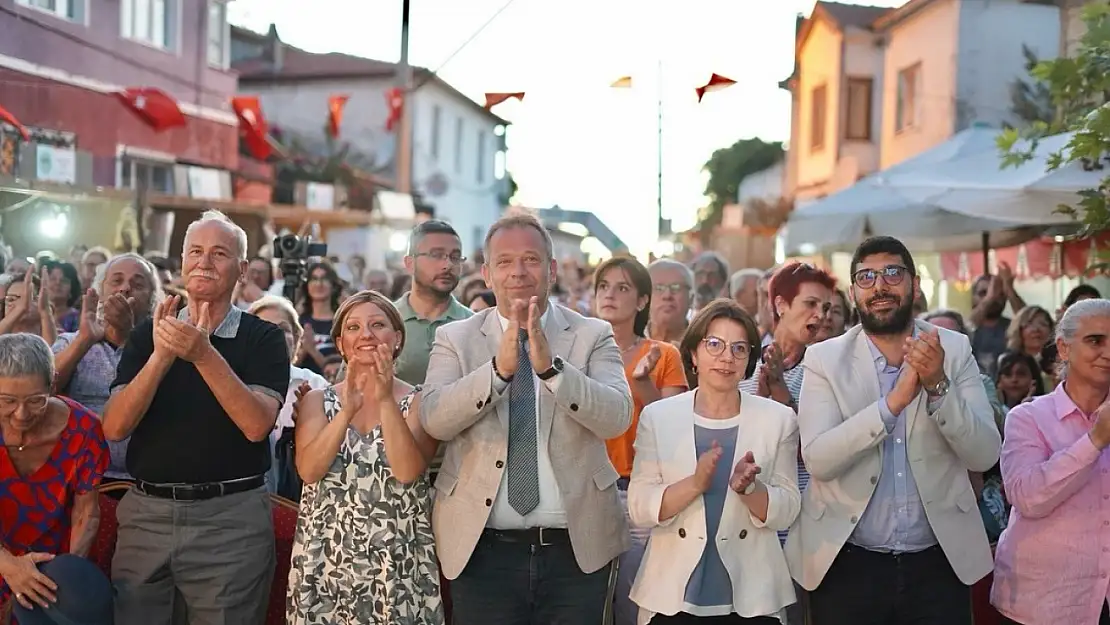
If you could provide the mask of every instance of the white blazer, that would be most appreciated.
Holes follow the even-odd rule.
[[[633,525],[653,529],[629,598],[641,608],[638,623],[644,625],[657,613],[674,615],[683,609],[686,586],[705,549],[707,537],[704,499],[699,498],[671,519],[658,521],[665,488],[694,474],[697,462],[694,432],[694,390],[650,404],[641,413],[635,444],[635,457],[628,494],[628,509]],[[741,415],[735,451],[737,457],[752,450],[756,463],[763,469],[759,479],[767,486],[769,501],[766,523],[753,516],[736,493],[729,492],[714,541],[733,586],[733,611],[743,617],[777,615],[781,609],[795,602],[793,585],[776,531],[789,529],[800,511],[801,499],[797,484],[798,429],[793,411],[777,402],[741,392]]]

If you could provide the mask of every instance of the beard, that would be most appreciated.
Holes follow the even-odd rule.
[[[703,284],[696,289],[696,298],[700,307],[703,307],[717,298],[718,293],[711,285]]]
[[[459,283],[459,278],[453,274],[441,276],[433,276],[428,280],[414,278],[414,282],[423,290],[430,292],[445,298],[453,292]],[[449,278],[448,284],[440,284],[439,278]]]
[[[856,304],[862,328],[869,334],[882,336],[898,334],[905,331],[913,318],[914,299],[912,297],[902,298],[894,294],[885,293],[871,297],[866,303],[856,300]],[[879,298],[887,298],[895,300],[897,307],[883,316],[870,312],[869,305]]]

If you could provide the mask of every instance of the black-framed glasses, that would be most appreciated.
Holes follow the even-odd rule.
[[[719,337],[709,336],[701,340],[710,356],[717,357],[724,353],[727,346],[735,359],[745,359],[751,354],[751,345],[745,341],[739,341],[730,343]]]
[[[415,257],[426,257],[438,262],[448,261],[451,264],[457,266],[466,262],[467,258],[459,254],[449,254],[438,250],[434,250],[430,252],[422,252],[414,254]]]
[[[908,268],[897,265],[890,265],[880,269],[862,269],[855,272],[852,277],[853,283],[858,287],[866,289],[872,288],[880,277],[887,286],[897,286],[903,281],[908,272]]]

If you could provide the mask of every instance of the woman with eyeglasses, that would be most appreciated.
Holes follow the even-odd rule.
[[[620,351],[633,400],[632,424],[625,433],[606,442],[609,458],[619,475],[618,486],[621,499],[627,510],[627,491],[633,464],[636,431],[639,415],[645,406],[686,391],[688,386],[678,349],[671,344],[646,338],[644,332],[648,321],[652,289],[651,277],[646,268],[633,257],[613,257],[600,264],[594,274],[594,301],[597,317],[611,324],[615,340]],[[614,625],[634,625],[638,611],[628,596],[647,542],[648,532],[640,528],[632,528],[633,547],[621,554],[614,604]]]
[[[343,294],[343,284],[335,270],[330,264],[320,262],[309,265],[306,272],[307,277],[298,292],[300,320],[303,330],[300,346],[301,360],[296,364],[317,374],[322,373],[327,358],[336,353],[336,346],[331,337],[333,320],[341,302]]]
[[[1018,312],[1006,331],[1007,345],[1007,352],[1026,354],[1034,359],[1040,370],[1040,389],[1037,394],[1043,394],[1046,388],[1053,388],[1055,384],[1057,366],[1055,360],[1057,351],[1047,349],[1053,342],[1055,331],[1055,322],[1047,310],[1039,306],[1028,305]],[[1049,358],[1045,358],[1046,352],[1050,352]]]
[[[64,589],[37,569],[37,565],[65,553],[87,556],[96,536],[99,519],[99,505],[96,489],[109,463],[109,450],[98,418],[72,399],[52,395],[55,372],[52,350],[41,337],[24,333],[0,335],[0,529],[0,621],[14,603],[36,612],[48,607]]]
[[[721,299],[708,304],[694,317],[678,349],[693,390],[649,404],[641,414],[635,445],[635,457],[628,497],[630,518],[636,526],[651,528],[651,536],[630,597],[640,608],[639,625],[714,623],[720,625],[777,624],[784,608],[795,602],[794,588],[776,532],[791,527],[801,507],[797,480],[798,429],[793,411],[777,402],[738,390],[738,383],[754,373],[760,336],[754,319],[734,301]]]

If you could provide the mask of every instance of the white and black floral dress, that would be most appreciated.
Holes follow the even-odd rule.
[[[380,425],[364,437],[351,427],[328,473],[317,483],[305,484],[295,536],[288,588],[287,622],[291,625],[443,625],[444,617],[431,521],[430,485],[426,476],[407,486],[394,478],[386,457]],[[329,421],[340,411],[340,400],[332,386],[324,390],[324,412]],[[417,389],[400,400],[401,413],[406,416]]]

